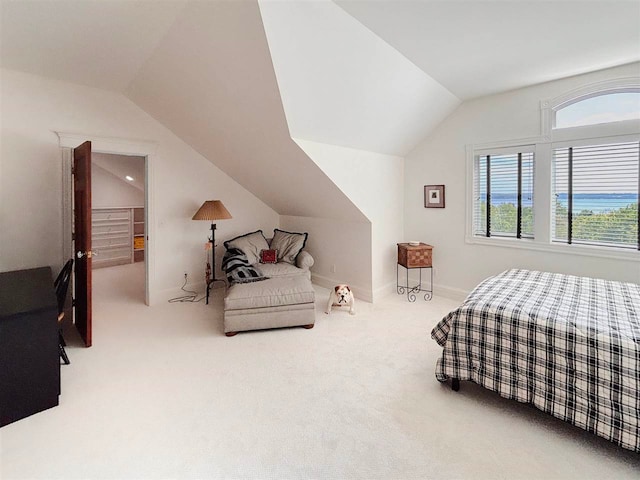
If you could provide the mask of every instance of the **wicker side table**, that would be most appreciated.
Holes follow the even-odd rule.
[[[397,274],[397,294],[407,294],[407,299],[413,303],[416,299],[416,294],[422,294],[424,291],[424,301],[432,300],[433,288],[432,246],[424,243],[417,245],[411,245],[407,243],[398,243]],[[419,269],[419,280],[417,284],[413,286],[409,286],[409,269]],[[429,268],[430,277],[429,288],[425,290],[422,286],[422,269]],[[406,275],[405,276],[406,281],[404,285],[400,285],[400,266],[404,267]]]

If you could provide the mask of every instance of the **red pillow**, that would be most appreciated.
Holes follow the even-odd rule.
[[[260,263],[267,264],[273,264],[277,263],[277,250],[273,249],[263,249],[260,253]]]

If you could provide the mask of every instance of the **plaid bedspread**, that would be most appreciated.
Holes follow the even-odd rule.
[[[484,281],[467,297],[462,306],[449,314],[433,329],[431,335],[444,349],[436,367],[436,377],[440,382],[450,378],[473,381],[507,398],[534,404],[537,408],[634,451],[640,452],[640,285],[526,270],[509,270]]]

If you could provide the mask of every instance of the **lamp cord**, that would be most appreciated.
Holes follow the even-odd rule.
[[[189,294],[187,295],[173,298],[168,300],[169,303],[196,303],[202,301],[205,297],[205,295],[198,299],[197,298],[197,292],[185,289],[187,283],[187,279],[185,278],[184,282],[181,288],[182,292],[183,291]]]

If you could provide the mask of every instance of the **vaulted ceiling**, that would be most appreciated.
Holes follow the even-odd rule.
[[[92,155],[92,163],[97,166],[108,172],[120,181],[141,191],[145,190],[145,157],[119,155],[115,154],[109,154],[94,152]],[[127,176],[133,179],[128,181]]]
[[[374,1],[334,0],[338,5],[461,99],[468,99],[634,62],[640,60],[640,2],[636,0],[607,0],[603,1],[555,0],[498,1],[494,0],[418,1]]]
[[[408,152],[463,100],[562,77],[640,60],[640,4],[636,1],[524,1],[520,2],[458,1],[399,2],[390,0],[240,1],[52,0],[1,0],[0,63],[2,67],[123,93],[280,214],[342,218],[363,221],[363,215],[291,138],[292,134],[298,138],[398,155]]]

